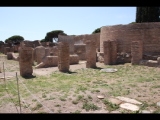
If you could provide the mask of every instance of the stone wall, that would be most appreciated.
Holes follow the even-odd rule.
[[[70,65],[77,64],[79,63],[79,56],[77,55],[70,55]]]
[[[67,42],[69,45],[69,50],[70,54],[74,54],[74,36],[70,36],[58,35],[58,42]]]
[[[46,50],[45,52],[45,47],[41,46],[39,46],[35,48],[34,51],[34,59],[37,63],[38,64],[42,62],[43,58],[45,58]]]
[[[78,55],[79,56],[79,60],[86,60],[86,44],[74,44],[74,53]]]
[[[54,47],[49,47],[50,51],[51,52],[53,56],[58,56],[58,47],[56,46],[52,46]]]
[[[143,41],[143,53],[146,54],[160,54],[160,22],[153,22],[151,23],[138,23],[123,25],[105,26],[101,28],[100,39],[100,52],[103,52],[103,41],[112,40],[117,40],[117,51],[120,55],[122,53],[126,54],[131,54],[131,42],[134,41]],[[130,63],[131,61],[131,56],[130,58]],[[127,61],[129,62],[128,59]]]
[[[90,34],[78,35],[74,35],[74,38],[75,44],[86,44],[87,40],[95,41],[96,43],[96,48],[98,52],[100,48],[100,33],[96,33],[94,34]]]

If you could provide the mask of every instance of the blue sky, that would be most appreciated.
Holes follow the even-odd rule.
[[[14,35],[18,35],[23,36],[25,40],[40,40],[44,38],[47,32],[49,32],[53,30],[63,30],[66,34],[71,35],[91,34],[95,29],[103,26],[110,25],[123,24],[127,24],[135,21],[136,13],[136,7],[0,7],[0,14],[1,18],[0,27],[0,41],[2,40],[3,41],[8,38]]]

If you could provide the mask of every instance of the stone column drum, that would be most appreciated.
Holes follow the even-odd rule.
[[[59,42],[58,45],[58,67],[59,71],[64,72],[68,72],[69,71],[70,63],[70,58],[69,47],[69,43],[67,42]]]
[[[19,60],[20,74],[22,77],[27,77],[32,76],[33,71],[32,64],[32,60],[33,48],[29,47],[22,47],[24,48],[20,47],[19,52]]]
[[[86,64],[86,68],[96,68],[96,42],[94,41],[89,41],[91,40],[87,41],[86,42],[86,62],[87,60]]]

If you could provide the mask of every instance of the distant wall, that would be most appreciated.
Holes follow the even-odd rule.
[[[119,25],[109,26],[105,26],[101,28],[100,39],[100,52],[103,52],[103,41],[112,40],[117,40],[117,52],[122,52],[131,53],[131,42],[134,41],[143,41],[143,54],[160,54],[160,22],[154,22],[150,23],[136,23],[125,25]]]
[[[96,33],[94,34],[90,34],[78,35],[74,35],[74,40],[76,45],[77,44],[83,42],[85,45],[87,40],[95,41],[96,43],[96,48],[99,49],[100,49],[100,33]]]

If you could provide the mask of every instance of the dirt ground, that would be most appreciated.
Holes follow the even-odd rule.
[[[135,99],[142,102],[147,102],[146,106],[144,106],[144,110],[148,110],[151,113],[158,110],[159,113],[159,107],[156,106],[156,104],[160,99],[159,100],[160,92],[160,87],[157,87],[157,89],[152,89],[152,86],[156,84],[159,85],[159,81],[155,81],[154,83],[150,82],[141,82],[137,84],[133,84],[128,81],[127,80],[128,84],[124,85],[125,83],[123,77],[125,76],[121,75],[115,79],[120,83],[120,86],[116,87],[117,84],[114,79],[107,80],[107,83],[105,77],[106,75],[102,74],[101,78],[96,78],[89,70],[88,74],[93,77],[93,80],[85,82],[81,81],[82,87],[85,86],[92,86],[93,89],[97,84],[102,84],[99,82],[103,82],[103,84],[108,83],[106,84],[111,85],[109,89],[103,89],[105,88],[98,89],[100,91],[95,92],[97,89],[95,89],[95,91],[87,89],[85,92],[81,91],[78,93],[75,92],[77,88],[73,88],[68,92],[64,93],[62,90],[58,91],[55,91],[51,89],[49,91],[49,88],[38,92],[33,94],[29,96],[21,97],[21,101],[23,105],[21,109],[22,113],[117,113],[132,112],[118,107],[116,110],[116,106],[110,105],[111,109],[110,107],[103,103],[105,102],[100,99],[96,97],[101,94],[103,97],[108,99],[122,94],[118,93],[121,92],[119,89],[127,91],[129,91],[129,93],[124,93],[121,95],[130,98]],[[4,78],[3,80],[4,75],[4,71],[0,74],[0,79],[1,91],[5,91],[5,94],[1,96],[0,105],[0,113],[17,113],[21,110],[19,110],[19,106],[14,104],[12,98],[17,99],[17,95],[9,93],[9,92],[2,90],[2,84],[4,84]],[[5,69],[5,76],[7,81],[9,81],[15,78],[15,73],[19,74],[19,66],[18,61],[11,60],[7,60],[5,56],[1,55],[0,58],[1,71],[3,71],[3,63],[4,63]],[[48,67],[50,68],[45,68],[33,69],[33,75],[38,76],[49,76],[54,72],[58,72],[58,68],[56,67]],[[74,72],[76,71],[87,70],[86,65],[86,61],[80,61],[79,64],[74,65],[70,65],[70,70]],[[89,101],[90,100],[91,101],[87,103],[94,103],[94,105],[92,104],[93,109],[95,107],[95,110],[90,110],[82,109],[82,105],[83,106],[85,107],[84,102],[85,100]],[[121,69],[123,66],[126,70],[131,67],[130,63],[125,65],[127,66],[121,65],[120,64],[117,68]],[[105,68],[105,64],[97,62],[96,65],[100,68]],[[160,71],[160,69],[158,68],[149,68],[145,70],[155,69],[153,70],[158,71]],[[90,78],[86,75],[86,79]],[[29,89],[34,89],[33,86]],[[79,101],[76,101],[77,98],[79,98]],[[100,109],[96,109],[95,105],[96,106]],[[103,79],[98,81],[98,79],[101,79],[102,77]],[[110,93],[116,94],[118,95],[113,95]],[[92,72],[97,71],[95,70],[91,71]],[[68,76],[72,76],[69,73]],[[154,79],[159,79],[158,77]],[[128,75],[129,77],[128,73],[125,77]],[[122,77],[122,78],[121,80],[120,77]],[[5,100],[5,102],[2,101]],[[38,103],[40,102],[41,104]]]

